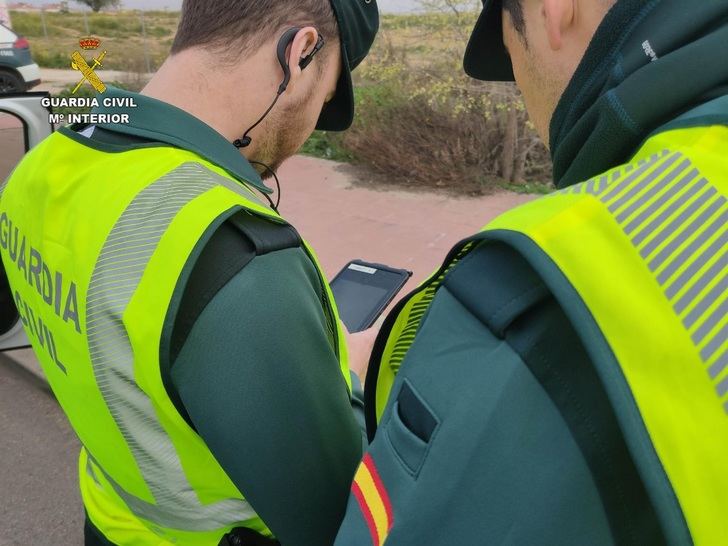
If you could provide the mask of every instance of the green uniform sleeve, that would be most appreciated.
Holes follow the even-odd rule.
[[[351,399],[351,405],[357,425],[359,427],[362,439],[362,448],[365,452],[368,446],[368,439],[366,429],[366,421],[364,401],[364,390],[360,379],[354,372],[350,372],[352,388]]]
[[[328,337],[326,321],[319,297],[317,272],[301,248],[291,248],[256,257],[218,292],[199,316],[171,369],[171,379],[193,424],[225,471],[282,544],[297,546],[332,544],[345,510],[350,485],[362,454],[361,432],[352,411],[351,400],[335,354]]]

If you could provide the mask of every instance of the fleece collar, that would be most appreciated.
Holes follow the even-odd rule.
[[[595,34],[580,65],[563,95],[552,119],[550,130],[554,180],[560,188],[580,182],[627,161],[637,150],[646,137],[687,112],[728,93],[728,65],[724,48],[728,40],[728,3],[723,0],[702,0],[695,2],[680,0],[619,0],[605,18]],[[728,125],[728,111],[724,119]]]

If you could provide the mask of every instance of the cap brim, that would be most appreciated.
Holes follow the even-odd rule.
[[[333,99],[324,105],[316,126],[316,130],[333,131],[343,131],[349,128],[353,122],[355,106],[353,85],[351,71],[345,46],[342,41],[341,49],[342,69],[335,95]]]
[[[473,78],[486,81],[514,81],[513,71],[511,61],[503,42],[501,0],[486,0],[481,14],[477,22],[467,47],[464,60],[464,68],[466,73]]]

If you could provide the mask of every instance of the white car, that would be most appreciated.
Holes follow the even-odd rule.
[[[41,105],[41,99],[48,96],[48,93],[42,92],[6,96],[0,95],[0,157],[0,186],[4,187],[5,181],[24,154],[55,130],[49,120],[49,110]],[[10,290],[4,268],[0,268],[0,351],[30,346],[27,338]],[[0,238],[8,235],[0,233]]]
[[[4,25],[0,24],[0,94],[18,93],[27,91],[41,83],[40,70],[37,64],[33,62],[30,51],[30,45],[27,39],[19,35]]]

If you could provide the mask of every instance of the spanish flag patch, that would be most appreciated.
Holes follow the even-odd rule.
[[[352,487],[352,491],[358,502],[361,511],[369,529],[372,540],[373,546],[382,546],[388,535],[393,524],[393,516],[391,503],[387,492],[379,475],[374,462],[370,454],[366,454],[355,476]]]

